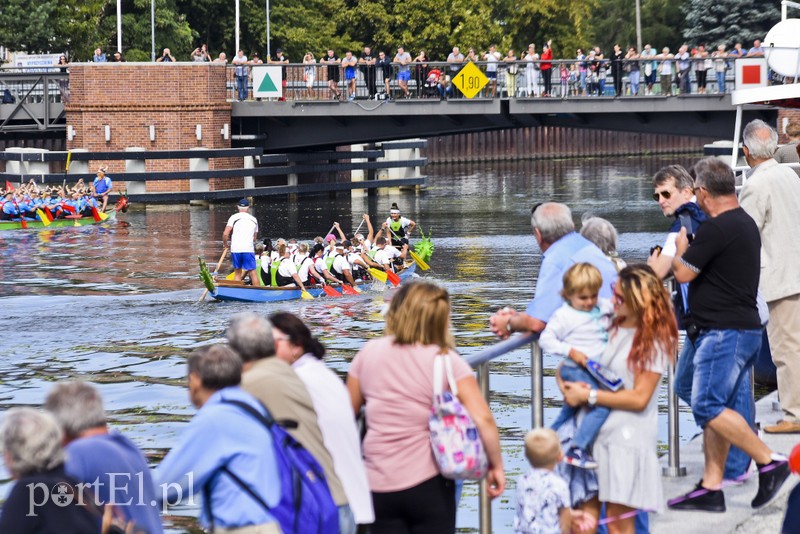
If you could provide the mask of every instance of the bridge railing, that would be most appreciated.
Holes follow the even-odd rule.
[[[63,129],[64,106],[69,100],[69,81],[68,74],[54,69],[43,69],[1,68],[0,73],[0,131],[30,130],[33,122],[39,130],[54,128]]]
[[[491,346],[475,354],[470,355],[464,358],[472,367],[477,369],[479,387],[487,403],[491,402],[490,373],[491,361],[514,350],[530,345],[531,413],[531,428],[539,428],[544,426],[544,380],[543,354],[538,341],[540,334],[517,334],[504,341]],[[685,476],[686,470],[680,465],[678,399],[674,385],[675,365],[670,365],[667,374],[668,442],[668,463],[662,470],[663,475],[669,477]],[[479,483],[479,530],[481,534],[490,534],[498,529],[492,529],[491,503],[485,479]],[[670,289],[674,289],[674,285],[669,285]]]
[[[605,96],[627,96],[728,93],[734,90],[735,58],[692,58],[680,64],[676,58],[663,59],[656,57],[645,59],[638,57],[614,61],[608,58],[597,60],[591,58],[547,61],[501,60],[496,62],[472,61],[490,79],[485,86],[474,99],[553,97],[570,98]],[[466,64],[430,61],[415,61],[405,65],[397,63],[370,65],[358,63],[349,70],[340,64],[316,61],[312,63],[281,63],[283,78],[283,100],[302,101],[331,100],[339,101],[372,99],[381,100],[396,100],[405,98],[446,100],[465,98],[451,81]],[[227,88],[229,100],[253,100],[252,72],[245,78],[241,67],[228,65]],[[240,79],[244,90],[239,93]]]

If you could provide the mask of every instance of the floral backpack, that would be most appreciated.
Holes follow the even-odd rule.
[[[429,428],[433,453],[441,474],[446,478],[457,480],[481,480],[487,475],[488,462],[478,429],[464,406],[457,399],[457,387],[453,375],[452,365],[449,356],[437,356],[434,362],[434,387],[433,404],[429,421]],[[445,371],[450,391],[442,391],[443,371]]]

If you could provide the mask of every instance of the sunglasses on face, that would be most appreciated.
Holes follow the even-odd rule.
[[[655,192],[652,196],[653,200],[655,201],[659,201],[659,198],[662,197],[666,200],[669,200],[673,194],[669,191],[661,191],[659,192]]]

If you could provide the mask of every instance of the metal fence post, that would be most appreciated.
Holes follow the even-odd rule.
[[[669,447],[668,456],[668,465],[662,469],[662,475],[669,477],[677,477],[686,475],[686,469],[680,465],[678,403],[678,398],[675,389],[675,365],[670,364],[668,368],[667,380],[668,382],[668,443]]]
[[[479,530],[481,534],[492,534],[491,499],[487,490],[487,482],[485,478],[479,483]],[[478,368],[478,381],[480,390],[488,405],[490,401],[489,372],[489,363],[482,363]]]
[[[539,428],[544,426],[543,408],[543,361],[541,348],[537,340],[531,344],[531,399],[532,421],[532,428]]]

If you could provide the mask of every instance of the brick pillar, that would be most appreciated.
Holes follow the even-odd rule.
[[[226,101],[226,68],[220,63],[89,63],[70,65],[70,101],[67,107],[67,124],[75,129],[75,137],[67,143],[67,149],[82,148],[92,151],[107,151],[124,152],[127,147],[143,147],[147,150],[186,150],[199,147],[219,149],[231,147],[230,139],[224,139],[220,132],[224,125],[231,123],[231,104]],[[146,172],[189,170],[189,159],[176,160],[147,160]],[[188,179],[147,182],[147,192],[174,192],[190,190]],[[223,158],[209,160],[209,170],[242,168],[242,158]],[[243,178],[212,179],[208,182],[211,190],[243,187]],[[108,162],[110,176],[124,172],[125,164],[122,160]],[[90,172],[94,170],[105,162],[90,162]],[[197,125],[201,126],[202,140],[197,139]],[[106,140],[106,124],[110,129],[110,140]],[[151,141],[151,126],[154,126],[155,139]]]

